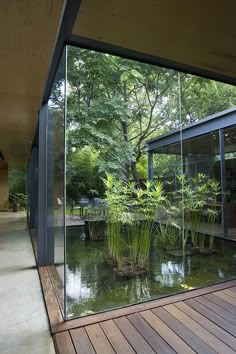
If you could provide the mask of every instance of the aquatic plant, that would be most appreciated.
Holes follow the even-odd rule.
[[[112,263],[116,262],[119,266],[121,263],[121,233],[124,214],[127,210],[127,193],[125,193],[124,186],[122,182],[117,180],[111,175],[108,174],[106,179],[103,179],[106,188],[105,197],[106,204],[107,210],[106,214],[107,236],[107,247],[108,253],[106,256],[107,260],[108,260]]]
[[[205,234],[199,231],[200,223],[202,220],[204,211],[206,214],[208,223],[211,227],[209,241],[209,248],[213,248],[213,240],[214,236],[213,229],[217,214],[215,209],[217,196],[219,193],[219,183],[214,178],[210,178],[204,174],[198,173],[194,178],[188,178],[185,174],[178,177],[181,187],[178,192],[179,196],[181,196],[179,204],[184,218],[185,237],[183,237],[183,242],[186,244],[189,235],[190,235],[193,247],[203,250],[205,246]]]
[[[153,183],[147,181],[144,189],[139,188],[133,183],[127,183],[115,180],[113,176],[109,175],[105,181],[106,189],[107,219],[107,241],[109,258],[117,263],[117,268],[120,273],[139,273],[145,270],[149,254],[153,224],[158,210],[161,210],[166,202],[166,199],[163,193],[162,184],[159,182]]]
[[[161,221],[158,226],[157,231],[157,236],[159,244],[164,248],[168,249],[169,248],[180,247],[181,245],[181,238],[182,234],[180,225],[175,221],[171,219],[166,219],[168,220]]]

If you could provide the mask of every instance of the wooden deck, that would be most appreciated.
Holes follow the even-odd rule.
[[[189,353],[220,353],[224,354],[231,353],[236,353],[236,280],[234,280],[190,291],[148,302],[81,318],[65,322],[53,323],[52,330],[56,353],[65,354],[75,353],[82,354],[122,354],[129,354],[138,353],[142,354]]]

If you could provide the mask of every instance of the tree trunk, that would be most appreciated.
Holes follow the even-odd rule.
[[[140,187],[140,183],[138,173],[137,174],[136,162],[134,161],[132,161],[130,167],[131,165],[131,170],[133,179],[136,184],[136,185]]]

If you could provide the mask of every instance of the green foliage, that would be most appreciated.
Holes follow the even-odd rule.
[[[215,206],[217,197],[220,192],[220,188],[219,183],[214,178],[210,178],[204,174],[199,173],[194,177],[190,178],[185,175],[178,176],[180,187],[177,192],[176,198],[178,202],[178,206],[182,212],[184,216],[184,222],[186,226],[189,222],[189,230],[186,230],[185,235],[183,241],[184,247],[188,237],[188,233],[190,233],[193,246],[202,249],[204,248],[204,236],[199,233],[199,226],[203,213],[202,215],[204,209],[207,212],[208,222],[214,224],[217,214],[215,210]],[[212,247],[213,243],[212,237],[209,245]]]
[[[176,79],[176,72],[112,56],[81,49],[69,48],[68,53],[68,79],[69,83],[68,108],[68,143],[72,146],[79,146],[90,145],[101,152],[99,158],[105,162],[100,164],[101,168],[122,178],[128,179],[132,170],[132,176],[137,180],[136,164],[145,153],[145,140],[160,129],[167,118],[162,108],[165,103],[164,94]]]
[[[138,176],[142,179],[147,179],[148,175],[147,177],[147,156],[145,155],[143,155],[140,159],[138,163],[137,164],[137,170]]]
[[[104,175],[108,173],[113,174],[117,179],[138,181],[146,178],[145,142],[151,138],[168,132],[175,128],[198,120],[236,104],[236,87],[181,73],[182,99],[182,122],[179,121],[179,97],[178,74],[174,71],[109,55],[83,49],[68,47],[67,86],[67,135],[68,161],[74,149],[79,150],[86,146],[90,146],[97,154],[97,161],[98,173]],[[161,175],[156,177],[164,181],[173,181],[173,176],[179,174],[175,157],[159,156],[156,162],[156,170],[160,171]],[[59,104],[55,97],[55,106]],[[59,82],[62,86],[63,78]],[[57,90],[61,89],[59,84]]]
[[[10,168],[9,171],[9,192],[12,194],[19,193],[26,194],[26,173],[24,169],[16,169]]]
[[[100,195],[102,196],[104,192],[104,188],[101,179],[101,175],[99,171],[97,159],[97,155],[91,147],[85,146],[84,148],[78,151],[72,151],[67,154],[67,192],[68,200],[78,201],[79,197],[92,197]]]
[[[182,230],[179,224],[173,219],[169,217],[163,221],[160,221],[160,222],[157,229],[157,234],[158,244],[164,248],[180,247],[182,243]]]
[[[15,206],[21,209],[25,209],[27,204],[27,196],[25,194],[21,193],[11,193],[10,196],[10,201],[9,203],[11,207],[15,207]]]
[[[126,267],[127,259],[129,259],[129,271],[134,272],[143,269],[147,266],[147,262],[149,254],[153,224],[157,212],[166,208],[166,199],[163,193],[162,184],[158,182],[154,183],[146,182],[144,190],[136,187],[134,183],[127,183],[117,180],[112,175],[108,175],[104,182],[106,186],[107,222],[107,237],[109,258],[116,262],[120,271]],[[122,229],[125,231],[122,238]]]

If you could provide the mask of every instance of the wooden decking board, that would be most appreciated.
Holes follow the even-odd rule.
[[[131,354],[135,354],[134,350],[132,348],[117,326],[115,324],[113,320],[109,320],[104,322],[103,323],[102,321],[101,326],[104,332],[111,344],[117,354],[123,354],[121,353]]]
[[[179,309],[175,304],[171,304],[164,307],[165,309],[188,328],[192,331],[200,338],[205,342],[214,350],[218,353],[219,351],[226,354],[231,354],[235,353],[231,348],[226,345],[214,335],[199,324]]]
[[[218,296],[212,293],[213,294],[207,294],[205,297],[211,301],[215,303],[229,312],[233,315],[235,316],[236,314],[236,310],[235,306],[226,301]]]
[[[105,354],[103,353],[110,354],[115,354],[115,353],[112,347],[101,328],[99,324],[94,324],[92,325],[86,326],[85,328],[93,346],[97,354]]]
[[[51,327],[52,333],[56,333],[61,331],[68,330],[75,328],[82,327],[95,323],[101,322],[106,320],[113,319],[142,311],[147,310],[161,306],[184,300],[211,293],[219,290],[226,289],[233,286],[236,286],[236,279],[231,281],[227,281],[222,283],[216,284],[210,286],[184,292],[174,295],[172,295],[155,300],[153,300],[143,303],[122,308],[100,313],[67,321],[62,323],[54,324]]]
[[[43,291],[44,298],[48,315],[48,317],[51,329],[55,325],[61,324],[64,323],[60,308],[58,302],[56,295],[54,291],[48,271],[47,267],[39,267],[38,269],[40,277],[41,284]]]
[[[215,354],[216,352],[203,341],[198,337],[194,335],[194,333],[185,326],[169,313],[163,308],[157,308],[152,310],[155,314],[156,315],[169,327],[181,338],[195,351],[200,351],[201,353],[210,354]]]
[[[59,333],[54,335],[54,341],[56,353],[61,354],[75,354],[76,352],[70,335],[68,331],[63,331],[65,332]]]
[[[222,293],[224,293],[229,296],[233,298],[235,301],[236,299],[236,292],[235,292],[230,289],[226,289],[222,291],[224,292]]]
[[[174,354],[175,352],[159,334],[137,313],[135,314],[129,315],[127,316],[129,320],[139,332],[154,350],[156,353],[165,354]]]
[[[230,290],[234,292],[236,292],[236,286],[232,286],[234,287],[230,287]]]
[[[162,354],[187,353],[212,354],[216,353],[223,354],[229,354],[236,353],[236,286],[234,281],[215,286],[196,290],[188,293],[180,294],[148,303],[133,306],[130,314],[127,308],[118,310],[110,311],[111,317],[107,311],[105,317],[99,315],[93,316],[92,320],[97,322],[90,324],[82,319],[86,325],[82,326],[80,320],[78,327],[61,330],[53,335],[56,353],[61,354],[132,354],[136,353],[141,354]]]
[[[212,294],[218,297],[224,301],[231,304],[231,305],[235,306],[235,312],[236,310],[236,299],[233,298],[222,291],[220,292],[215,292]]]
[[[77,353],[80,354],[95,354],[95,352],[91,342],[84,328],[78,328],[71,330],[70,333],[72,339]]]
[[[197,322],[215,336],[227,345],[233,349],[236,350],[236,338],[231,335],[213,322],[208,320],[207,318],[195,310],[193,309],[185,303],[181,302],[175,304],[176,308],[177,307],[187,315]]]
[[[140,313],[143,318],[151,325],[156,332],[160,334],[165,341],[179,354],[186,353],[186,354],[191,353],[195,353],[178,335],[161,320],[160,320],[152,311],[148,310]]]
[[[215,310],[214,306],[212,311],[210,308],[204,306],[201,302],[199,302],[194,299],[190,299],[185,301],[185,303],[189,305],[191,307],[216,324],[232,335],[236,337],[236,327],[233,323],[228,320],[227,315],[228,313],[230,316],[230,313],[226,312],[226,316],[222,317],[222,311],[224,311],[221,307],[218,313],[214,312]],[[206,299],[202,301],[204,302],[203,303],[207,300]],[[220,313],[221,315],[217,314]]]
[[[147,354],[155,354],[155,352],[152,348],[145,340],[141,334],[140,334],[126,317],[122,317],[114,320],[116,324],[134,349],[136,353],[140,354],[144,353]]]

